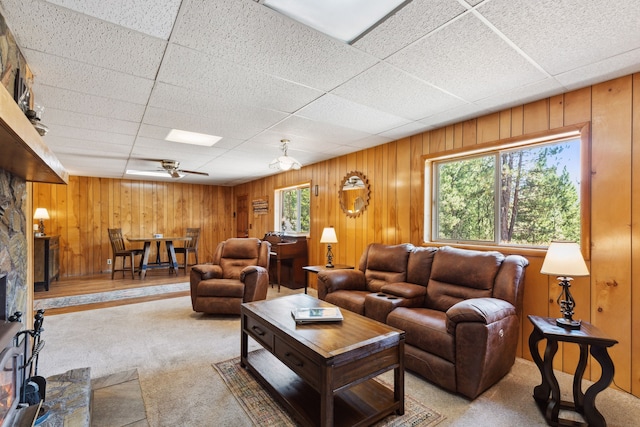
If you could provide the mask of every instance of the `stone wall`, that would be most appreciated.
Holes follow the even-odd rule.
[[[31,316],[27,308],[27,258],[28,252],[26,232],[27,221],[24,209],[26,202],[26,181],[0,168],[0,274],[7,273],[7,302],[6,313],[11,314],[19,310],[27,317]]]

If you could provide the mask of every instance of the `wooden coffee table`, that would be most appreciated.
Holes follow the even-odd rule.
[[[241,304],[241,365],[247,368],[290,412],[295,419],[304,425],[317,426],[368,426],[395,412],[400,415],[404,413],[404,332],[381,323],[342,309],[344,321],[297,325],[291,316],[291,310],[304,307],[332,307],[332,305],[305,294],[297,294],[268,300]],[[394,387],[392,391],[373,378],[392,369],[394,370]],[[264,349],[248,352],[248,337],[255,339]]]

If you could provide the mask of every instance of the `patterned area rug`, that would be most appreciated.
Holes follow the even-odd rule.
[[[256,426],[294,427],[298,425],[287,413],[255,379],[249,372],[240,366],[240,358],[238,357],[212,365],[221,376],[232,393]],[[405,395],[405,414],[401,416],[393,415],[389,416],[375,425],[375,427],[398,427],[403,426],[422,427],[433,426],[443,420],[444,416],[428,408],[409,396]],[[383,381],[379,382],[390,388],[391,386]]]
[[[34,310],[58,308],[81,305],[103,302],[127,299],[169,293],[188,291],[190,286],[188,282],[174,284],[150,286],[144,287],[127,289],[81,295],[50,298],[35,300],[34,305]]]

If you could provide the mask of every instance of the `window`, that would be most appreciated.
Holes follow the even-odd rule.
[[[583,143],[588,139],[578,131],[533,140],[494,144],[482,151],[449,153],[428,159],[426,163],[426,191],[431,203],[426,203],[425,230],[430,230],[429,241],[508,245],[546,246],[553,240],[572,240],[580,243],[583,235],[582,215],[585,211],[582,205],[586,189],[583,185]]]
[[[275,220],[275,229],[283,233],[294,234],[300,233],[304,234],[308,234],[310,229],[310,184],[304,184],[302,185],[275,190],[276,211]]]

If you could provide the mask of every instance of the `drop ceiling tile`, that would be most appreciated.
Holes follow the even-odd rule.
[[[555,76],[556,80],[569,90],[573,90],[634,73],[640,72],[640,49],[635,49],[628,52],[593,63]]]
[[[167,40],[170,34],[182,0],[138,0],[134,1],[128,0],[111,0],[107,2],[103,0],[46,0],[49,2],[97,18],[162,39]]]
[[[369,33],[352,45],[379,58],[385,58],[419,39],[467,10],[457,0],[430,0],[428,1],[412,1]]]
[[[58,109],[63,110],[82,113],[90,112],[93,115],[117,119],[139,122],[142,118],[145,107],[144,105],[97,96],[66,89],[35,83],[33,90],[33,95],[37,103],[45,107],[42,117],[43,122],[46,118],[46,106],[53,106]]]
[[[548,78],[543,80],[502,93],[485,98],[474,103],[476,105],[482,108],[496,111],[515,106],[520,105],[540,99],[542,97],[549,97],[566,91],[565,88],[552,78]]]
[[[413,76],[408,74],[401,70],[388,64],[380,63],[337,88],[331,93],[356,103],[369,106],[393,115],[409,119],[417,120],[433,114],[440,111],[450,109],[465,102],[440,90]]]
[[[427,126],[431,126],[439,128],[450,124],[460,122],[474,117],[478,117],[487,114],[491,112],[491,110],[486,109],[474,104],[467,104],[454,108],[451,110],[442,112],[420,120],[419,122]]]
[[[205,92],[221,100],[237,103],[242,103],[256,107],[271,109],[288,112],[293,112],[322,95],[323,92],[266,74],[258,70],[223,61],[216,57],[173,44],[169,46],[158,77],[158,81],[190,89],[199,92]]]
[[[335,142],[341,144],[351,141],[359,140],[370,135],[369,133],[360,131],[354,129],[320,122],[293,115],[269,129],[272,131],[294,136],[288,139],[294,140],[298,136],[304,138]]]
[[[53,108],[46,109],[46,124],[51,127],[58,125],[74,127],[78,128],[108,132],[115,132],[126,135],[136,135],[139,124],[135,122],[106,118],[92,115],[60,110]]]
[[[496,92],[503,92],[545,78],[545,74],[541,72],[471,13],[469,13],[452,23],[422,39],[407,48],[388,58],[388,62],[450,93],[470,102],[487,97]]]
[[[353,102],[331,94],[327,94],[298,111],[296,115],[302,117],[321,122],[355,129],[374,134],[402,125],[406,124],[410,121],[401,117],[386,113],[364,105]]]
[[[410,122],[412,123],[392,129],[382,133],[380,135],[394,140],[418,134],[434,128],[433,126],[427,125],[420,122]]]
[[[155,77],[167,43],[159,39],[64,8],[47,2],[34,0],[3,0],[6,21],[11,23],[11,28],[20,47],[46,53],[102,68],[113,70],[151,79]]]
[[[153,80],[146,79],[78,62],[71,61],[67,59],[27,49],[23,51],[38,84],[52,86],[77,92],[79,97],[83,93],[132,103],[145,105],[153,87]]]
[[[125,146],[130,148],[133,144],[135,138],[131,135],[120,134],[116,133],[61,125],[56,124],[51,125],[45,120],[42,122],[49,127],[49,133],[45,136],[45,140],[48,144],[50,136],[54,136],[63,140],[75,143],[75,141],[91,141],[99,143]]]
[[[587,5],[584,1],[576,0],[550,1],[510,0],[494,0],[480,5],[477,10],[498,28],[504,34],[552,75],[563,73],[640,47],[640,7],[637,0],[620,0],[613,2],[609,0],[590,0]]]
[[[199,92],[189,91],[182,88],[160,83],[155,86],[148,106],[161,108],[204,118],[211,122],[211,126],[220,126],[220,132],[212,134],[220,136],[234,136],[225,134],[221,124],[225,123],[226,128],[243,128],[261,130],[274,124],[285,118],[287,114],[282,112],[254,107],[249,105],[235,103]]]
[[[260,144],[281,149],[281,139],[290,139],[289,150],[305,151],[310,152],[325,152],[328,150],[338,147],[340,144],[325,139],[313,138],[308,138],[293,134],[284,133],[272,130],[267,130],[252,138],[246,142],[253,144]]]
[[[215,147],[208,147],[184,144],[169,141],[146,138],[137,138],[134,146],[132,150],[132,156],[138,158],[163,158],[174,159],[183,162],[189,161],[195,162],[199,165],[206,163],[208,159],[217,157],[227,152],[228,150]]]
[[[185,8],[184,13],[180,13],[170,41],[199,51],[209,53],[224,61],[232,62],[253,69],[320,90],[328,91],[371,66],[377,62],[375,58],[359,50],[309,28],[253,1],[218,1],[214,2],[203,2],[197,7]]]

